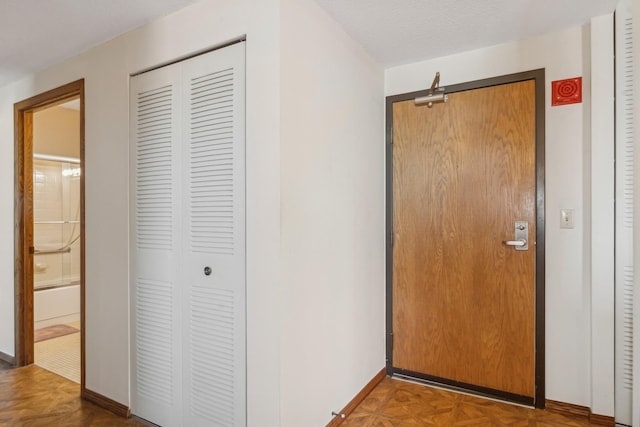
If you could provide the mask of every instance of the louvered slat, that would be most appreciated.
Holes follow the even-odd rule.
[[[153,90],[142,92],[137,96],[136,152],[136,243],[138,248],[153,249],[172,249],[172,199],[173,195],[172,144],[172,89],[169,85]]]
[[[633,229],[633,217],[634,173],[633,169],[634,163],[634,146],[633,141],[634,137],[633,124],[634,126],[633,89],[633,75],[634,77],[632,48],[633,42],[633,24],[632,17],[627,17],[624,21],[624,38],[623,42],[624,56],[623,80],[622,82],[624,94],[623,107],[624,133],[622,139],[623,150],[622,157],[622,161],[623,177],[622,181],[623,189],[623,219],[624,226],[628,229]]]
[[[234,100],[233,77],[233,69],[226,69],[191,79],[190,89],[190,180],[191,184],[190,201],[190,237],[192,250],[203,253],[234,254],[234,226],[233,222],[234,184],[233,169],[234,157],[233,104]]]
[[[191,401],[191,409],[193,413],[222,426],[234,426],[234,334],[234,296],[232,291],[210,289],[205,286],[194,286],[192,292],[190,323],[192,334],[192,357],[191,372],[193,397]]]
[[[623,311],[623,329],[622,333],[623,339],[622,343],[623,361],[623,370],[624,374],[622,380],[624,388],[632,393],[633,385],[633,322],[634,268],[630,266],[624,267],[623,284],[623,306],[617,309]]]
[[[136,342],[136,356],[137,387],[138,393],[151,399],[158,400],[168,405],[172,404],[172,391],[173,387],[171,350],[173,343],[171,332],[173,320],[173,301],[174,297],[171,284],[162,282],[139,279],[136,284],[136,326],[135,333],[138,338]]]

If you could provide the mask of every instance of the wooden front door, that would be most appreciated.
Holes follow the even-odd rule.
[[[536,79],[475,87],[449,93],[449,102],[432,106],[415,105],[413,98],[391,102],[392,125],[391,172],[392,209],[391,285],[389,330],[390,340],[388,371],[457,386],[525,403],[534,403],[536,394],[536,331],[536,279],[536,238],[538,201],[536,158]],[[514,246],[516,225],[528,227],[527,250]]]

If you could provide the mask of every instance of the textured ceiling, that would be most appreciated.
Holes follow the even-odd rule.
[[[584,23],[590,17],[613,11],[617,0],[314,0],[330,14],[384,66],[389,66],[446,55],[458,52],[528,37]],[[0,0],[0,86],[73,56],[155,19],[173,12],[199,0]]]
[[[384,66],[390,66],[443,56],[459,52],[526,38],[582,24],[592,17],[612,12],[616,6],[617,0],[314,0],[339,22],[354,39],[358,40],[373,57]]]
[[[12,81],[26,74],[39,70],[73,56],[160,17],[172,13],[198,0],[0,0],[0,86]]]

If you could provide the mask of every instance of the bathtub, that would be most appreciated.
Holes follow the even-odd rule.
[[[57,287],[50,287],[42,289],[36,289],[34,293],[34,323],[35,329],[41,328],[57,324],[62,324],[76,321],[80,321],[80,284],[74,284]]]

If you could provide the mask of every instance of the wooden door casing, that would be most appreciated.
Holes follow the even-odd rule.
[[[23,100],[14,105],[14,167],[15,171],[14,188],[14,241],[15,257],[14,261],[15,317],[15,366],[24,366],[34,363],[34,264],[33,183],[33,132],[34,112],[55,106],[73,99],[80,99],[80,160],[81,168],[84,172],[84,78]],[[85,315],[84,293],[85,287],[85,184],[83,171],[80,177],[80,289],[81,354],[80,362],[81,392],[84,398],[85,392]]]
[[[536,300],[536,267],[536,226],[541,218],[536,213],[541,207],[537,164],[539,124],[536,119],[539,96],[534,78],[501,84],[474,87],[449,94],[449,103],[431,108],[414,105],[412,95],[390,103],[392,119],[392,193],[388,200],[393,228],[389,283],[388,332],[392,345],[388,346],[388,372],[409,373],[496,394],[513,400],[534,403],[542,367],[536,346],[544,348],[538,334],[545,325],[535,318],[541,302]],[[502,242],[513,239],[515,220],[529,223],[529,251],[517,251]]]

